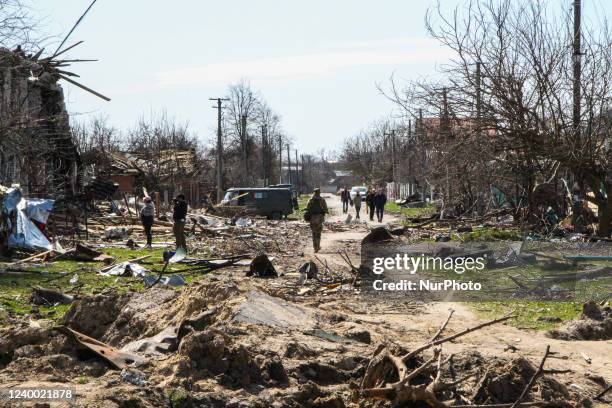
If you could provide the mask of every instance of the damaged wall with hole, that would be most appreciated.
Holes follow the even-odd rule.
[[[59,77],[56,67],[50,67],[42,61],[38,61],[39,55],[27,55],[19,49],[13,50],[0,47],[0,184],[9,185],[18,183],[25,194],[36,196],[71,196],[79,186],[80,159],[70,131],[69,118],[64,101],[63,89],[58,83]]]

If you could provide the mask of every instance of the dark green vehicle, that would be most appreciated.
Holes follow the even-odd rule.
[[[225,196],[221,203],[231,206],[245,207],[249,214],[265,216],[269,219],[279,220],[283,217],[293,213],[292,193],[291,190],[283,188],[231,188],[226,191]]]
[[[267,187],[270,188],[281,188],[288,189],[291,191],[292,197],[292,203],[294,210],[299,210],[298,200],[299,196],[299,193],[297,189],[291,184],[286,183],[288,184],[281,184],[271,185]]]

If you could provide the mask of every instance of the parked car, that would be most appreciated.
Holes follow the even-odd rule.
[[[355,197],[357,193],[358,190],[360,194],[362,198],[362,199],[366,197],[365,196],[367,192],[367,187],[363,186],[353,186],[350,192],[350,196],[352,201]]]
[[[273,219],[277,220],[292,213],[293,213],[292,191],[286,188],[231,188],[227,190],[222,203],[233,206],[244,206],[249,214],[265,216],[269,219]]]

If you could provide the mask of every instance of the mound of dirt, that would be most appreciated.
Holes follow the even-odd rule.
[[[141,337],[157,333],[167,325],[160,317],[163,311],[168,310],[168,303],[176,299],[178,293],[170,289],[158,288],[138,293],[131,293],[121,294],[114,292],[102,295],[88,296],[75,302],[62,319],[63,324],[77,331],[114,346],[120,346]]]
[[[612,339],[612,309],[608,306],[603,307],[592,301],[584,303],[582,315],[579,318],[568,322],[558,329],[554,329],[547,332],[547,336],[553,338],[563,340],[608,340]]]
[[[234,345],[222,334],[215,330],[206,330],[199,332],[192,332],[185,337],[179,346],[179,354],[188,358],[192,364],[188,364],[194,369],[191,373],[187,370],[181,372],[182,376],[188,375],[191,379],[208,377],[212,376],[220,378],[220,382],[231,387],[245,387],[252,384],[277,385],[288,383],[288,378],[281,360],[278,356],[267,358],[261,355],[255,355],[243,345]]]
[[[77,331],[97,339],[101,338],[115,321],[124,306],[130,301],[132,294],[130,293],[121,295],[116,292],[108,294],[100,294],[83,298],[73,303],[71,307],[62,318],[61,323]]]

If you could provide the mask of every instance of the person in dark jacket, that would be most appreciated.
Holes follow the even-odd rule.
[[[365,198],[367,209],[368,212],[369,210],[370,221],[374,221],[374,211],[375,213],[374,206],[374,199],[375,193],[371,187],[370,186],[367,193]]]
[[[173,218],[174,224],[173,230],[175,237],[177,250],[180,248],[187,249],[185,240],[184,229],[186,220],[187,212],[187,203],[184,194],[178,194],[174,200],[173,214]]]
[[[378,221],[380,224],[382,222],[384,213],[384,209],[387,199],[386,195],[383,189],[379,188],[375,195],[373,200],[374,202],[374,206],[376,210],[376,213]]]
[[[342,191],[340,196],[343,206],[343,213],[347,213],[348,211],[350,199],[350,193],[347,187],[345,187]]]
[[[145,233],[147,241],[147,248],[152,248],[152,227],[154,222],[155,210],[155,206],[152,201],[151,197],[147,196],[144,199],[144,205],[140,212],[140,217]]]

